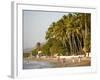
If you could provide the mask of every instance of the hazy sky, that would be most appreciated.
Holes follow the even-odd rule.
[[[23,22],[24,20],[23,25],[23,47],[24,49],[31,48],[35,46],[37,42],[41,42],[39,43],[45,42],[45,32],[46,32],[48,28],[51,23],[60,19],[64,14],[68,14],[69,13],[54,12],[39,11],[27,11],[29,10],[25,11],[27,10],[23,11],[23,15],[24,13],[23,18]]]

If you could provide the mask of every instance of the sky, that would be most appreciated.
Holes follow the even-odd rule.
[[[32,48],[37,45],[35,44],[38,42],[42,43],[46,41],[45,39],[45,35],[47,34],[45,34],[48,29],[48,27],[53,23],[51,22],[55,22],[59,20],[63,15],[67,15],[68,13],[57,12],[53,12],[39,11],[34,11],[24,10],[23,13],[23,48],[26,49]]]

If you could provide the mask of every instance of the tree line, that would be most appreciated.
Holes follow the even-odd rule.
[[[63,15],[58,21],[54,22],[52,22],[52,23],[49,27],[46,33],[45,40],[46,38],[46,42],[45,43],[41,45],[40,41],[39,43],[38,41],[37,46],[36,48],[32,50],[33,55],[35,55],[41,50],[43,55],[51,56],[58,55],[65,55],[63,56],[72,55],[82,55],[80,54],[86,55],[86,53],[90,53],[91,51],[91,14],[89,13],[68,13],[70,14]]]

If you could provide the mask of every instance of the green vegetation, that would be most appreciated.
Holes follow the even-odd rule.
[[[35,55],[39,53],[37,52],[41,50],[43,55],[51,56],[58,55],[75,55],[82,54],[86,55],[87,52],[88,54],[91,50],[90,51],[91,47],[91,14],[87,13],[69,13],[68,15],[64,15],[61,19],[56,22],[53,22],[48,29],[47,33],[46,31],[46,35],[45,37],[47,41],[46,42],[46,43],[41,45],[39,41],[37,44],[37,47],[32,51],[33,55]]]
[[[37,53],[37,49],[33,49],[32,51],[32,55],[35,56],[36,56],[38,52]]]

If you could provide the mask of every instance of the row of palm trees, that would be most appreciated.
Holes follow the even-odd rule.
[[[85,54],[90,52],[91,44],[91,14],[89,13],[69,13],[68,15],[64,15],[61,19],[56,22],[53,22],[48,29],[48,31],[46,33],[46,38],[48,42],[50,38],[51,40],[52,38],[57,40],[61,41],[63,45],[67,50],[70,54],[70,55],[77,54],[81,54],[85,53]]]

